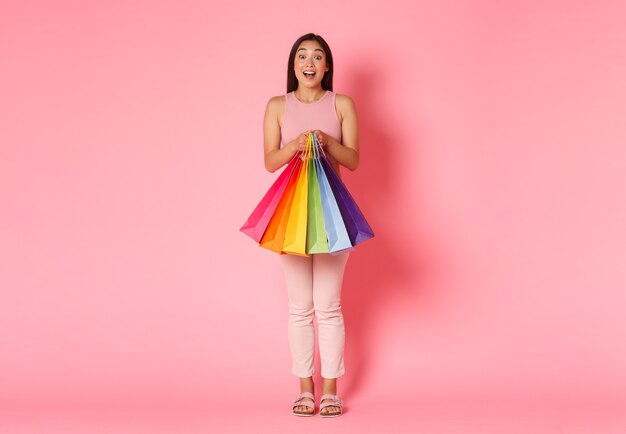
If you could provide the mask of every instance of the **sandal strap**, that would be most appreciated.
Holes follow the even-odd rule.
[[[325,394],[321,396],[320,406],[320,410],[326,407],[331,406],[336,406],[342,408],[343,404],[342,400],[339,396],[331,394]],[[321,402],[325,400],[328,400],[325,402]]]
[[[302,392],[293,403],[293,407],[300,406],[305,406],[309,408],[313,408],[314,410],[315,406],[314,399],[315,399],[314,395],[310,392]],[[305,401],[303,400],[307,398],[311,399],[311,401]]]
[[[315,397],[313,393],[306,391],[307,392],[302,392],[298,395],[297,399],[308,398],[315,400]]]

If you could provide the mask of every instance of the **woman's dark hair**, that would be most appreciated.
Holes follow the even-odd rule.
[[[298,88],[298,82],[294,70],[294,64],[296,53],[300,44],[304,41],[313,40],[318,42],[324,51],[326,56],[326,62],[329,69],[324,74],[321,84],[323,89],[331,91],[333,90],[333,58],[330,48],[324,39],[320,36],[313,33],[309,33],[298,38],[292,47],[289,56],[287,78],[287,93],[294,91]]]

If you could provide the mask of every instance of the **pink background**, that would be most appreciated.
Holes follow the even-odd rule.
[[[304,432],[337,429],[383,432],[623,433],[626,420],[618,411],[626,404],[626,200],[626,56],[626,5],[620,1],[385,1],[249,2],[168,0],[123,2],[25,1],[3,4],[0,23],[0,432],[158,432]],[[347,402],[346,415],[332,422],[291,417],[288,406],[298,392],[287,345],[286,291],[277,255],[259,248],[237,230],[277,175],[265,172],[262,161],[262,115],[268,98],[285,92],[287,55],[295,38],[310,31],[324,35],[335,56],[335,91],[353,96],[361,119],[362,166],[354,173],[344,171],[346,182],[378,235],[354,252],[347,267],[343,301],[347,333],[346,368],[338,389]]]

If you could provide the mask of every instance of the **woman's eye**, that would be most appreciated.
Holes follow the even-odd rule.
[[[303,60],[305,57],[304,55],[299,55],[299,59]]]
[[[321,60],[322,59],[321,56],[316,56],[315,59],[317,60]]]

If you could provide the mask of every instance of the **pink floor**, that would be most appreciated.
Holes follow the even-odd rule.
[[[15,434],[34,434],[165,433],[314,433],[424,433],[463,434],[468,433],[495,434],[626,434],[626,413],[615,403],[586,402],[582,399],[563,399],[549,403],[535,404],[532,399],[514,400],[503,396],[477,400],[442,397],[435,399],[425,396],[419,397],[387,399],[363,395],[349,398],[343,417],[331,419],[293,417],[288,411],[290,396],[275,396],[262,400],[247,396],[218,398],[213,401],[164,404],[145,406],[113,404],[62,406],[55,408],[43,405],[39,408],[3,409],[0,414],[0,433]]]

